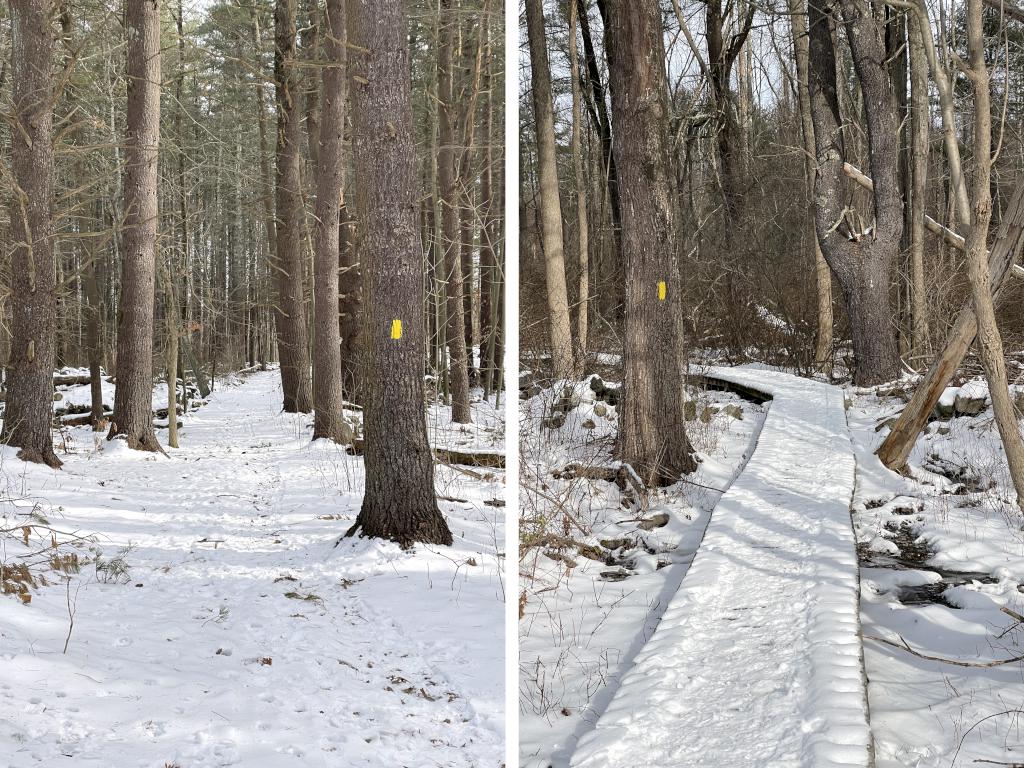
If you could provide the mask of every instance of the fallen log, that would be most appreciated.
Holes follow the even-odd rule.
[[[76,375],[66,374],[62,375],[56,373],[53,377],[53,382],[54,386],[86,385],[91,383],[91,376],[88,374]]]
[[[636,499],[643,501],[647,498],[647,489],[635,471],[627,464],[621,463],[616,466],[587,465],[573,463],[554,473],[554,478],[569,480],[576,478],[581,478],[615,483],[621,492],[626,492],[630,488],[635,495]]]
[[[92,424],[92,417],[91,413],[85,413],[66,416],[59,418],[59,424],[64,427],[75,426],[84,426]],[[109,420],[112,416],[112,410],[104,413],[103,420]]]
[[[463,451],[449,448],[435,447],[434,452],[437,459],[448,464],[495,468],[505,469],[505,457],[503,453]]]

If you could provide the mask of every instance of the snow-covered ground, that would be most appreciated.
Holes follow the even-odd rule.
[[[873,453],[888,431],[886,422],[900,411],[912,384],[875,391],[850,391],[849,418],[858,455],[858,482],[853,516],[862,554],[862,613],[871,716],[878,768],[966,768],[970,766],[1010,766],[1024,764],[1024,666],[1019,662],[989,667],[965,666],[924,659],[871,638],[906,644],[922,655],[977,664],[1024,655],[1024,627],[1000,608],[1024,614],[1024,516],[1012,501],[1014,496],[990,405],[974,417],[949,414],[958,393],[973,398],[988,395],[983,382],[974,381],[961,391],[947,390],[941,403],[946,415],[931,422],[910,456],[910,477],[904,478],[885,469]]]
[[[363,460],[326,441],[310,442],[311,417],[280,413],[279,376],[273,371],[253,375],[231,387],[220,382],[208,405],[182,418],[181,446],[167,457],[137,453],[94,436],[87,428],[69,429],[59,444],[62,472],[22,463],[6,448],[0,466],[7,491],[1,523],[5,528],[28,525],[28,546],[8,539],[1,555],[5,564],[51,538],[39,515],[67,542],[58,553],[76,553],[83,565],[65,582],[53,572],[26,604],[14,594],[0,597],[0,761],[5,767],[60,766],[212,768],[237,764],[246,768],[439,766],[498,767],[503,759],[503,471],[437,466],[437,489],[456,542],[452,548],[417,547],[408,553],[386,542],[339,538],[358,513]],[[433,435],[492,449],[503,440],[497,413],[481,404],[476,414],[492,428],[461,433],[439,408],[429,412]]]
[[[622,677],[653,632],[693,558],[715,503],[748,457],[762,423],[765,409],[723,392],[701,392],[689,408],[687,430],[702,459],[698,473],[687,481],[655,492],[646,506],[638,506],[627,485],[623,491],[614,483],[579,476],[589,468],[615,466],[611,459],[616,426],[616,406],[587,382],[574,384],[566,396],[562,385],[542,391],[522,404],[521,574],[520,669],[520,763],[524,768],[567,767],[581,737],[591,731],[617,690]],[[615,766],[647,762],[641,750]],[[563,423],[549,422],[550,429],[540,424],[553,413],[564,413]],[[566,474],[563,470],[574,463],[583,469]]]
[[[639,653],[595,728],[583,736],[569,764],[583,768],[611,768],[627,764],[632,756],[642,755],[643,764],[652,768],[699,765],[744,768],[866,768],[870,763],[870,743],[859,634],[857,562],[848,506],[854,489],[855,463],[845,419],[843,393],[839,388],[786,374],[737,369],[715,369],[713,375],[773,394],[773,399],[752,456],[713,510],[705,536],[678,591],[671,597],[657,630]]]

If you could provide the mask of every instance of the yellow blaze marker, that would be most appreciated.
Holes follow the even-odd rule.
[[[391,339],[396,340],[400,339],[402,336],[402,321],[399,319],[393,319],[391,327]]]
[[[667,290],[665,281],[658,281],[658,297],[659,301],[664,301],[666,298],[666,294]]]

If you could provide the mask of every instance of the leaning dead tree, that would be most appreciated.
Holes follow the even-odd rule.
[[[1018,498],[1018,504],[1024,503],[1024,448],[1008,388],[1001,337],[995,320],[994,300],[1012,267],[1024,235],[1024,179],[1018,181],[1017,189],[1005,213],[994,245],[986,260],[986,246],[991,214],[991,110],[988,72],[984,57],[981,0],[970,0],[967,19],[969,63],[961,65],[972,85],[975,100],[974,129],[977,155],[974,177],[973,202],[969,197],[961,163],[955,128],[953,95],[950,80],[938,62],[930,32],[926,8],[921,2],[907,5],[920,19],[917,26],[939,94],[945,144],[957,209],[961,218],[972,223],[962,248],[967,252],[968,274],[971,290],[971,304],[961,311],[946,344],[877,453],[889,468],[902,469],[924,425],[972,343],[976,343],[984,367],[998,427]]]

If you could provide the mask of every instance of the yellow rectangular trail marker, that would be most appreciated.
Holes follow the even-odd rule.
[[[395,319],[392,321],[391,332],[391,339],[396,340],[400,339],[402,336],[402,321],[399,319]]]
[[[667,289],[665,281],[659,281],[657,286],[658,290],[658,297],[659,301],[663,301],[666,299],[666,295]]]

